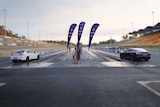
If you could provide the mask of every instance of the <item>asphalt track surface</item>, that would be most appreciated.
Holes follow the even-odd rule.
[[[78,64],[74,64],[72,57],[72,53],[65,52],[61,52],[57,54],[53,52],[53,55],[44,57],[39,60],[33,60],[28,63],[24,62],[18,62],[16,63],[8,62],[0,64],[0,107],[160,107],[160,67],[158,61],[151,60],[147,62],[143,61],[137,61],[119,60],[97,52],[92,52],[84,51],[81,56],[81,60]]]

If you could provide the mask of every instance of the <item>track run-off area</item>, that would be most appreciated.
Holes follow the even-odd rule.
[[[14,63],[8,60],[4,62],[0,63],[0,107],[53,107],[120,107],[160,107],[160,61],[159,52],[151,52],[151,59],[148,61],[132,61],[125,59],[120,59],[118,53],[112,53],[98,50],[90,49],[90,50],[83,48],[81,55],[81,58],[77,65],[73,59],[74,49],[71,50],[71,52],[63,51],[58,51],[41,55],[39,60],[34,60],[27,62],[18,62]]]
[[[160,65],[160,56],[159,58],[160,53],[158,52],[152,52],[152,55],[150,60],[148,61],[132,61],[124,59],[120,59],[119,54],[120,53],[103,52],[105,51],[95,50],[91,50],[83,49],[81,53],[81,57],[79,62],[78,60],[78,64],[75,64],[76,60],[74,59],[73,58],[74,50],[73,48],[71,52],[67,52],[66,50],[49,53],[41,55],[39,60],[33,60],[29,62],[20,62],[14,63],[8,60],[8,61],[1,63],[0,62],[0,67],[3,68],[45,68],[64,67],[159,67]]]

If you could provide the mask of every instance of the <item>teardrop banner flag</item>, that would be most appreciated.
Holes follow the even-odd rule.
[[[70,42],[73,32],[77,25],[78,24],[72,24],[69,29],[68,35],[68,39],[67,48],[68,49]]]
[[[88,49],[89,49],[94,35],[96,31],[99,26],[98,22],[97,24],[96,22],[94,25],[93,23],[90,33],[89,42]]]
[[[80,40],[82,35],[83,29],[85,25],[85,22],[81,22],[79,25],[78,34],[78,40],[77,44],[79,45]]]

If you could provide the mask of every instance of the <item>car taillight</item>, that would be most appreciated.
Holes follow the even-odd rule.
[[[141,55],[141,52],[136,52],[136,55]]]
[[[24,54],[23,53],[19,53],[19,56],[23,56]]]

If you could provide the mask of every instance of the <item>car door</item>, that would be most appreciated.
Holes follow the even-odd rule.
[[[37,53],[34,51],[32,51],[33,59],[37,59]]]
[[[132,59],[134,56],[133,57],[134,53],[134,50],[133,49],[129,49],[128,54],[128,59]]]
[[[34,59],[34,55],[32,51],[30,50],[28,50],[27,53],[28,55],[30,60]]]
[[[125,55],[126,53],[126,58],[129,59],[130,59],[131,56],[133,51],[132,49],[130,49],[126,50],[126,51]]]
[[[35,51],[31,51],[32,57],[32,59],[37,59],[37,55]]]

